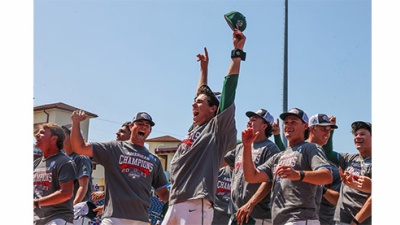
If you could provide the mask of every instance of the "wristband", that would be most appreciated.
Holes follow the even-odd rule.
[[[352,222],[353,222],[357,225],[361,224],[360,223],[359,221],[358,223],[358,220],[354,218],[353,218]]]
[[[35,209],[36,208],[40,208],[39,205],[39,200],[37,199],[38,200],[34,200]]]
[[[302,170],[300,170],[300,177],[299,181],[302,181],[304,179],[305,175],[304,171]]]
[[[233,49],[231,52],[231,58],[233,58],[240,57],[242,61],[245,61],[246,57],[246,52],[242,51],[244,50],[238,49]]]

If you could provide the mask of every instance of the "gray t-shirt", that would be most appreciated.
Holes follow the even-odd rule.
[[[77,179],[75,163],[67,156],[64,153],[60,152],[45,159],[41,157],[35,160],[33,174],[34,198],[39,198],[47,196],[59,190],[60,188],[60,183]],[[71,223],[73,222],[73,200],[72,198],[61,203],[49,206],[43,206],[34,209],[34,224],[39,225],[43,225],[54,219],[59,218]]]
[[[204,198],[210,200],[213,204],[215,201],[215,195],[217,188],[218,172],[224,155],[229,149],[233,149],[236,145],[237,137],[236,139],[237,132],[235,124],[235,105],[231,104],[228,108],[215,116],[207,123],[200,126],[196,126],[185,136],[177,150],[171,162],[171,180],[170,199],[169,204],[171,205],[193,199],[197,199]]]
[[[103,218],[110,217],[144,221],[149,222],[149,208],[151,204],[151,187],[157,190],[167,185],[167,180],[160,161],[157,157],[150,153],[146,147],[136,145],[129,141],[112,141],[103,143],[95,142],[90,142],[93,149],[93,160],[104,166],[106,187],[105,204]]]
[[[225,156],[225,160],[228,164],[234,168],[232,177],[232,201],[236,211],[241,207],[247,203],[256,192],[261,184],[262,183],[249,183],[245,181],[243,174],[243,165],[242,167],[243,159],[243,144],[238,144],[235,149],[229,152]],[[266,162],[269,158],[276,154],[280,152],[278,146],[268,139],[253,144],[252,151],[252,159],[256,166],[259,166]],[[270,196],[270,192],[266,197],[259,202],[254,208],[250,216],[254,218],[261,219],[271,219]]]
[[[79,179],[82,177],[87,176],[88,178],[88,189],[86,193],[84,199],[83,197],[82,202],[84,201],[88,201],[91,199],[92,185],[92,163],[89,157],[87,156],[81,155],[74,153],[68,156],[74,161],[76,166],[77,172],[77,178]],[[78,180],[76,180],[74,186],[74,195],[73,199],[74,199],[78,188],[79,188],[79,184]]]
[[[371,193],[366,193],[349,187],[343,184],[340,189],[340,194],[335,213],[334,220],[345,223],[350,223],[354,217],[360,210],[371,195]],[[344,171],[348,171],[352,174],[358,176],[366,176],[372,178],[372,157],[364,158],[358,154],[341,153],[341,157],[339,159],[339,165]],[[372,216],[361,223],[359,224],[372,224]]]
[[[233,214],[232,204],[231,197],[231,185],[232,171],[229,166],[226,166],[219,169],[217,189],[214,207],[214,215],[212,224],[218,225],[220,224],[224,224],[224,225],[228,224],[230,217],[231,214]]]
[[[320,221],[321,225],[334,225],[334,215],[336,207],[336,205],[334,205],[322,196],[322,188],[323,186],[320,186],[320,194],[322,198],[320,205],[319,214]],[[340,192],[341,183],[339,171],[338,167],[331,163],[332,174],[333,178],[333,182],[330,184],[324,185],[326,188],[334,190],[338,192]]]
[[[264,172],[265,172],[269,180],[273,182],[272,186],[271,195],[272,206],[271,208],[273,224],[283,224],[288,222],[292,222],[300,220],[318,220],[318,208],[316,202],[316,193],[317,185],[301,181],[293,181],[289,179],[283,179],[278,176],[275,176],[274,173],[279,165],[286,165],[290,166],[295,170],[315,171],[321,168],[331,168],[330,164],[327,160],[322,149],[319,145],[312,143],[305,142],[288,148],[284,151],[274,155],[258,168]]]

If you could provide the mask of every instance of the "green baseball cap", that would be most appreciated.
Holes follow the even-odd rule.
[[[246,28],[247,22],[246,24],[246,19],[244,15],[237,11],[232,11],[230,12],[225,14],[224,17],[226,21],[232,30],[236,29],[237,25],[239,29],[239,30],[243,32]]]

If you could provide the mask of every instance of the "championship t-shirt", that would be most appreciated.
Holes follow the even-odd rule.
[[[371,195],[371,193],[366,193],[349,187],[345,184],[341,185],[339,198],[336,209],[334,219],[335,221],[339,221],[345,223],[350,223],[354,217],[360,210]],[[350,172],[355,178],[363,175],[372,178],[372,157],[365,158],[358,154],[341,153],[341,156],[339,160],[339,166],[345,171]],[[359,224],[372,224],[372,216],[361,223]]]
[[[283,224],[288,222],[292,222],[300,220],[318,220],[318,209],[316,201],[316,193],[317,185],[306,182],[287,179],[274,175],[275,171],[279,165],[291,166],[295,170],[313,171],[322,168],[331,168],[330,164],[327,160],[322,149],[319,145],[312,143],[304,142],[288,148],[284,151],[274,155],[258,168],[266,173],[269,180],[273,182],[272,186],[271,195],[272,206],[271,210],[272,220],[273,224]]]
[[[105,199],[105,205],[104,212],[102,217],[113,217],[149,222],[149,208],[151,204],[151,197],[150,192],[152,187],[157,190],[167,185],[167,180],[165,175],[159,158],[150,153],[146,147],[136,145],[129,141],[112,141],[103,143],[95,142],[91,142],[93,153],[93,160],[104,166],[106,190]]]
[[[60,188],[60,183],[78,179],[77,178],[75,163],[67,156],[64,153],[60,152],[47,158],[41,157],[35,160],[34,165],[33,177],[34,185],[34,198],[39,198],[47,196],[59,190]],[[34,223],[37,225],[43,225],[54,219],[59,218],[71,223],[73,222],[73,200],[72,198],[61,203],[49,206],[43,206],[34,209]]]
[[[257,191],[261,184],[262,183],[249,183],[245,181],[243,173],[243,144],[238,144],[235,149],[229,152],[225,156],[225,160],[228,164],[234,168],[232,177],[232,201],[236,211],[241,207],[247,203]],[[263,141],[257,142],[253,144],[252,153],[252,159],[256,166],[256,167],[261,165],[267,161],[271,157],[276,154],[280,152],[278,146],[268,139],[266,139]],[[271,219],[270,198],[270,194],[263,198],[254,208],[250,216],[253,218],[262,219]]]

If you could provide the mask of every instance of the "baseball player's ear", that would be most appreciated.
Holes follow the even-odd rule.
[[[217,112],[215,111],[219,108],[215,105],[214,104],[211,108],[212,112]]]

